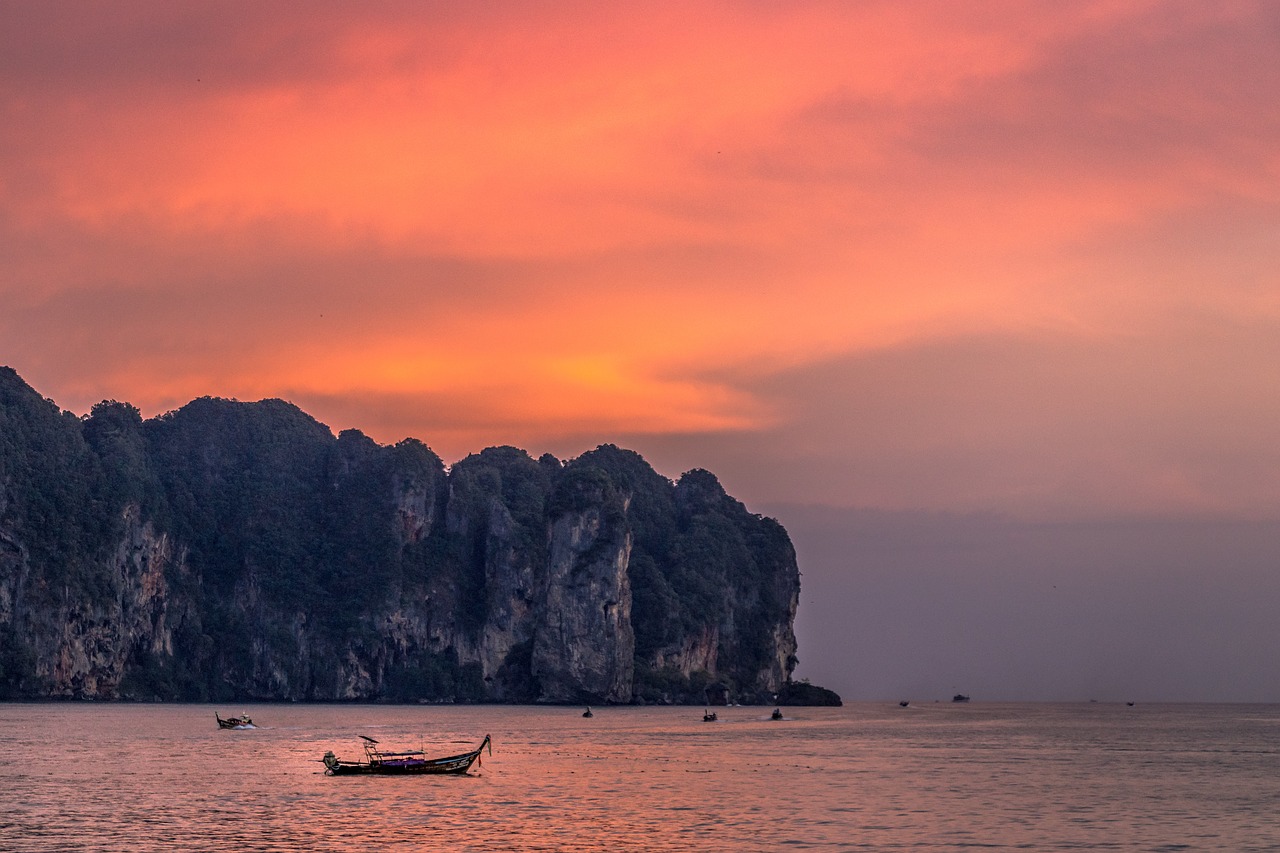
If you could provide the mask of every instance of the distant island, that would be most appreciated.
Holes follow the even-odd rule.
[[[706,470],[691,470],[674,482],[658,474],[640,455],[608,444],[568,461],[504,446],[485,449],[448,468],[425,444],[412,438],[384,447],[355,429],[338,434],[284,400],[246,402],[206,397],[148,421],[130,404],[104,400],[83,418],[61,410],[6,367],[0,369],[0,699],[77,699],[155,701],[271,701],[841,704],[832,691],[790,679],[797,662],[793,625],[801,582],[792,543],[779,522],[749,512]]]

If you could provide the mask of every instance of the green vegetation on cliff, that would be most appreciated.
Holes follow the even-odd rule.
[[[586,615],[599,606],[634,646],[633,673],[617,674],[637,700],[704,702],[707,688],[726,689],[739,701],[765,700],[786,684],[796,661],[792,621],[800,583],[793,548],[779,523],[751,514],[708,471],[692,471],[672,483],[635,453],[608,444],[566,462],[508,447],[489,448],[446,468],[419,440],[383,447],[354,429],[338,434],[280,399],[248,403],[205,397],[148,421],[130,404],[106,400],[81,419],[44,400],[7,367],[0,370],[0,698],[63,696],[176,700],[301,699],[415,701],[572,701],[578,697],[560,672],[553,691],[533,671],[562,643],[608,644],[620,638],[548,634],[598,622],[548,610],[550,601]],[[548,578],[548,558],[555,549],[578,568],[555,581]],[[554,546],[553,537],[571,535],[587,538]],[[550,596],[548,583],[572,585]]]

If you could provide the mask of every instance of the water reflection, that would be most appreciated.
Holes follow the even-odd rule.
[[[1280,796],[1280,709],[1268,706],[979,705],[900,708],[891,703],[831,709],[788,709],[785,721],[770,721],[770,708],[722,709],[716,726],[703,724],[701,708],[598,708],[589,722],[578,708],[318,706],[250,706],[257,730],[219,730],[205,706],[0,705],[0,743],[11,776],[0,795],[0,848],[15,851],[304,850],[432,849],[541,851],[839,849],[987,846],[1150,849],[1174,843],[1236,850],[1280,845],[1280,828],[1272,807]],[[364,733],[385,745],[446,755],[472,748],[489,731],[495,750],[463,777],[326,777],[319,759],[327,750],[354,756]]]

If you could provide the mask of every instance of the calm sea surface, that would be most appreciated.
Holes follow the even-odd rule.
[[[0,851],[323,851],[420,850],[526,851],[947,850],[978,848],[1029,850],[1280,850],[1280,705],[986,704],[975,702],[786,709],[786,720],[771,722],[768,708],[719,708],[720,722],[702,723],[701,708],[599,708],[589,721],[575,708],[237,705],[0,704]],[[385,747],[422,748],[442,755],[464,751],[490,733],[494,750],[466,777],[325,777],[318,759],[327,750],[358,759],[358,734],[376,737]],[[249,713],[260,728],[242,731],[217,730],[213,713]]]

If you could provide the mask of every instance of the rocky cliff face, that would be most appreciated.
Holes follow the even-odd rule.
[[[625,524],[625,512],[618,497],[610,494],[606,483],[579,480],[566,485],[575,492],[571,505],[552,522],[544,592],[536,623],[531,673],[540,686],[542,699],[552,701],[625,702],[631,700],[634,647],[634,635],[630,620],[632,600],[627,570],[632,540]]]
[[[30,552],[8,533],[0,534],[0,548],[8,552],[0,560],[0,627],[7,636],[0,672],[12,680],[23,663],[29,664],[32,683],[40,687],[34,694],[42,698],[94,698],[119,696],[132,667],[144,661],[172,657],[174,651],[169,619],[168,573],[181,573],[184,556],[169,537],[139,519],[136,505],[125,509],[120,536],[105,556],[106,581],[102,596],[77,596],[69,585],[51,590],[31,563]]]
[[[446,469],[435,454],[413,439],[387,448],[352,430],[335,437],[322,425],[281,400],[250,404],[206,398],[149,422],[128,404],[102,403],[84,420],[59,411],[7,369],[0,369],[0,698],[236,699],[574,702],[705,701],[708,686],[742,701],[767,700],[784,687],[795,664],[794,618],[800,583],[794,553],[780,524],[748,513],[704,470],[668,482],[635,454],[607,445],[568,462],[493,447]]]

